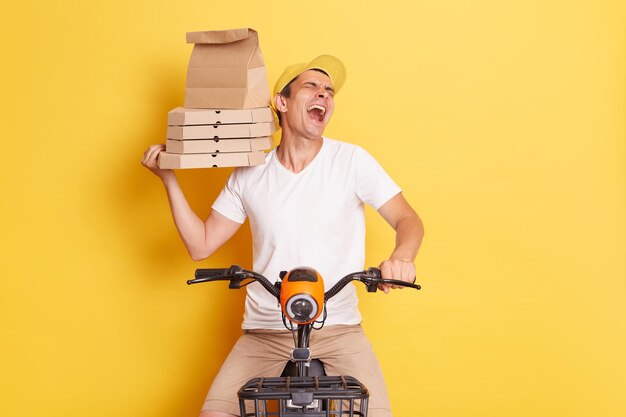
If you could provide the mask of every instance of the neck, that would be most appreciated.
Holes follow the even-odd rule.
[[[317,155],[321,149],[323,144],[323,138],[306,138],[291,134],[289,131],[283,131],[280,144],[276,151],[277,158],[284,167],[295,173],[299,173],[310,164]]]

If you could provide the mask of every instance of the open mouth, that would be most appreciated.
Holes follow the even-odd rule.
[[[307,108],[307,112],[320,122],[324,121],[324,117],[326,112],[326,108],[320,105],[316,104],[314,104]]]

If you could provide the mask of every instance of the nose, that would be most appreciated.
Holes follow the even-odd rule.
[[[326,98],[330,95],[324,86],[321,86],[318,92],[318,97],[322,98]]]

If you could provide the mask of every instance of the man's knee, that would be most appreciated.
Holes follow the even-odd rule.
[[[204,410],[199,414],[199,417],[237,417],[235,415],[216,411]]]

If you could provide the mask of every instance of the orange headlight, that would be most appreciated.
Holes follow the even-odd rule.
[[[300,267],[292,270],[286,275],[283,278],[281,286],[280,300],[282,311],[288,320],[296,324],[307,324],[316,320],[322,312],[324,304],[324,285],[322,277],[314,269],[305,267]]]

